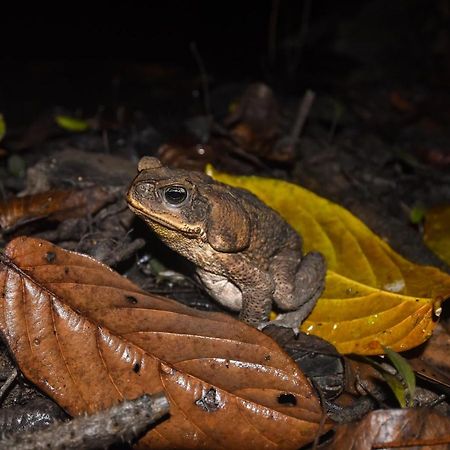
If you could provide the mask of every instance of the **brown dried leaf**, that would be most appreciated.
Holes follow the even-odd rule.
[[[45,241],[21,237],[9,243],[0,263],[0,327],[23,373],[73,415],[96,412],[124,399],[163,390],[171,403],[171,418],[159,424],[140,441],[141,448],[240,448],[295,449],[312,440],[320,427],[321,409],[310,385],[290,358],[267,336],[226,315],[193,310],[168,299],[146,294],[128,280],[89,257],[63,250]]]
[[[210,161],[214,161],[218,163],[223,159],[223,155],[216,147],[212,146],[208,143],[200,143],[195,139],[188,135],[186,135],[164,144],[159,147],[157,151],[157,156],[166,166],[183,168],[189,170],[197,170],[202,171]]]
[[[417,351],[413,353],[412,357],[408,358],[409,363],[418,375],[426,380],[433,385],[439,385],[450,392],[450,361],[448,356],[450,353],[450,333],[440,324],[438,324],[431,338]]]
[[[255,83],[249,85],[224,122],[235,142],[241,148],[245,151],[263,157],[267,159],[285,162],[291,160],[294,155],[292,152],[281,152],[275,146],[276,141],[281,135],[279,127],[280,117],[278,103],[273,92],[270,87],[262,83]]]
[[[409,409],[379,410],[370,413],[357,423],[349,423],[338,427],[333,442],[326,450],[339,450],[343,449],[362,450],[381,448],[402,448],[428,450],[447,450],[450,443],[450,418],[440,415],[429,409],[423,408]]]
[[[18,198],[14,198],[5,202],[0,202],[0,230],[4,231],[8,231],[33,220],[44,218],[60,221],[71,218],[81,217],[95,212],[101,208],[105,203],[111,200],[111,194],[105,190],[100,188],[91,188],[91,189],[64,191],[51,191]]]

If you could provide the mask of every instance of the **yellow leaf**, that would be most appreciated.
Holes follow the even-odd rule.
[[[234,176],[218,172],[208,166],[207,173],[219,181],[249,190],[282,215],[303,237],[305,252],[316,250],[322,252],[326,259],[328,266],[325,291],[311,314],[301,327],[302,331],[320,336],[334,344],[341,353],[382,354],[384,346],[398,352],[415,347],[430,337],[436,323],[436,317],[440,314],[442,301],[450,296],[450,276],[433,267],[413,264],[392,250],[386,242],[376,235],[361,221],[344,208],[301,187],[284,181],[253,176]]]
[[[432,208],[426,212],[425,218],[424,235],[424,241],[429,248],[450,266],[450,205]]]

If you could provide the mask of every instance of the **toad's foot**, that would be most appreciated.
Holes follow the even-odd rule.
[[[318,300],[323,291],[323,287],[321,284],[312,295],[310,299],[296,310],[285,313],[280,314],[272,321],[270,323],[280,327],[291,328],[297,336],[299,332],[299,328],[302,322],[308,317]]]
[[[318,252],[310,252],[304,256],[299,269],[296,275],[294,297],[298,307],[292,308],[292,312],[303,311],[303,316],[299,315],[302,321],[309,315],[323,291],[325,286],[326,267],[326,263],[322,254]]]

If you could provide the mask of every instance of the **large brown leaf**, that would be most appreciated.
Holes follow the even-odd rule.
[[[160,424],[140,441],[141,447],[164,448],[297,448],[313,439],[321,416],[319,403],[310,385],[294,363],[270,338],[226,315],[193,310],[170,300],[146,294],[129,281],[91,258],[63,250],[45,241],[22,237],[10,242],[0,260],[0,327],[23,373],[73,415],[97,411],[123,399],[164,390],[170,401],[171,418]]]

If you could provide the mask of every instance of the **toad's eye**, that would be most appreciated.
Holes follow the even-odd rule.
[[[186,200],[187,196],[187,191],[184,187],[178,186],[172,186],[164,189],[164,197],[167,202],[171,205],[172,205],[176,206],[181,204]]]

